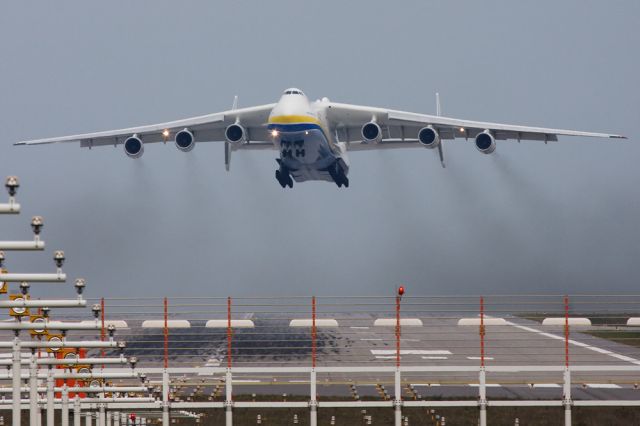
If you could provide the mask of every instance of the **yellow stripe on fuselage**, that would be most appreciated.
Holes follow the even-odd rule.
[[[295,124],[310,123],[320,125],[320,121],[316,118],[312,116],[304,115],[281,115],[277,116],[269,117],[269,123],[278,124]]]

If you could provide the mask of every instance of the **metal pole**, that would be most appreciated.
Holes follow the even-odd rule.
[[[86,426],[92,426],[92,415],[91,411],[87,411],[85,417],[85,422]]]
[[[47,426],[55,426],[54,421],[54,385],[53,370],[53,366],[49,366],[47,378],[47,408],[46,406],[47,414]]]
[[[572,403],[571,396],[571,378],[570,371],[567,367],[564,372],[564,385],[563,383],[564,390],[563,394],[564,416],[564,420],[565,418],[564,425],[567,426],[571,426],[572,422],[571,407]]]
[[[121,413],[119,412],[114,412],[113,417],[113,425],[116,426],[120,426],[121,417]]]
[[[487,416],[486,410],[487,406],[486,393],[486,375],[485,366],[481,366],[479,374],[479,413],[479,426],[487,426]]]
[[[486,410],[487,406],[486,391],[486,381],[485,358],[485,336],[484,313],[484,299],[481,295],[480,300],[480,325],[479,329],[480,341],[480,360],[479,383],[479,426],[487,426],[487,421]]]
[[[316,372],[315,370],[316,366],[317,348],[316,350],[317,338],[316,313],[316,299],[314,295],[312,298],[312,328],[311,332],[312,336],[312,367],[310,381],[310,401],[309,405],[310,409],[310,426],[317,426],[317,405],[316,382]]]
[[[29,370],[29,393],[30,415],[30,426],[38,426],[38,404],[37,381],[37,355],[34,347],[31,351]]]
[[[228,368],[226,374],[225,386],[226,394],[225,403],[226,411],[225,426],[233,426],[233,420],[232,407],[233,403],[232,398],[232,377],[231,368]]]
[[[12,377],[12,426],[20,426],[21,422],[21,354],[20,341],[18,332],[17,330],[13,342],[13,354]]]
[[[81,410],[80,399],[78,393],[76,393],[74,400],[74,426],[81,426]]]
[[[105,405],[104,403],[99,403],[98,406],[99,411],[98,418],[98,426],[106,426]],[[102,394],[99,394],[101,398],[104,398],[104,393],[100,393]]]
[[[169,374],[166,367],[163,372],[162,379],[162,426],[170,426],[169,405]]]
[[[394,405],[395,411],[395,426],[402,426],[402,396],[401,379],[401,375],[399,366],[394,373],[395,391]]]
[[[112,413],[109,411],[107,411],[106,414],[106,425],[108,426],[112,426]]]
[[[396,298],[396,370],[394,376],[395,385],[394,412],[395,426],[401,426],[402,420],[402,413],[401,409],[402,405],[402,395],[400,371],[401,359],[401,322],[400,309],[401,295],[397,295]]]
[[[317,381],[317,374],[315,370],[316,369],[312,369],[310,376],[310,404],[309,402],[310,410],[310,426],[317,426],[317,391],[316,387]]]
[[[63,385],[62,396],[62,413],[61,411],[62,426],[69,426],[69,406],[68,408],[69,402],[68,387],[66,383]]]
[[[563,403],[565,410],[565,426],[571,426],[571,407],[572,403],[571,398],[571,382],[569,366],[569,299],[566,294],[564,298],[565,322],[565,360],[564,383],[564,388]]]

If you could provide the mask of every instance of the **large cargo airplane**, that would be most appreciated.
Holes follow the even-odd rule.
[[[441,116],[438,99],[436,116],[372,107],[335,103],[326,98],[311,102],[300,89],[291,88],[284,91],[277,103],[245,108],[237,108],[237,96],[231,110],[185,119],[151,125],[108,131],[17,142],[16,145],[34,145],[58,142],[80,142],[80,147],[114,146],[123,145],[126,155],[132,158],[141,158],[146,144],[173,140],[177,149],[186,152],[191,151],[197,142],[224,141],[225,166],[229,170],[232,150],[271,149],[278,151],[276,178],[281,187],[293,187],[293,181],[300,182],[315,180],[333,182],[339,187],[349,187],[349,151],[419,147],[435,149],[444,168],[442,141],[459,138],[472,139],[480,153],[489,154],[495,151],[497,140],[520,140],[557,141],[557,136],[572,136],[614,138],[625,138],[619,135],[472,121]]]

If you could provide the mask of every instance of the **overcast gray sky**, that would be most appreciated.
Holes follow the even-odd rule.
[[[44,215],[47,254],[9,254],[8,267],[15,271],[52,271],[51,250],[62,247],[68,255],[67,273],[87,278],[90,296],[205,294],[210,296],[284,294],[307,295],[388,294],[396,284],[404,283],[411,294],[636,292],[640,275],[640,146],[637,135],[640,116],[639,1],[625,1],[447,2],[155,1],[1,2],[0,12],[0,175],[19,174],[24,215],[0,219],[1,239],[30,238],[30,215]],[[444,148],[448,166],[441,170],[433,152],[422,149],[351,154],[351,188],[345,190],[324,182],[305,183],[283,191],[273,177],[275,152],[239,152],[233,159],[231,174],[224,171],[222,144],[200,144],[187,155],[168,145],[149,146],[138,162],[126,157],[121,147],[86,150],[75,144],[14,148],[15,140],[110,129],[162,121],[228,109],[237,93],[241,107],[272,102],[289,86],[301,87],[313,100],[324,96],[336,101],[434,113],[434,92],[440,91],[444,114],[463,118],[626,134],[629,141],[567,139],[553,144],[501,142],[493,156],[480,155],[471,141],[447,141]]]

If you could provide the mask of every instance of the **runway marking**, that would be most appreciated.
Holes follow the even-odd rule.
[[[466,358],[470,360],[481,360],[481,357],[477,356],[467,356]],[[492,357],[486,357],[485,355],[484,359],[487,360],[494,360],[494,358]]]
[[[612,389],[619,389],[622,387],[616,384],[609,384],[605,383],[603,384],[586,384],[587,387],[592,388]]]
[[[351,326],[350,329],[370,329],[370,327],[366,326]]]
[[[427,383],[418,383],[414,384],[411,384],[411,386],[416,387],[437,387],[442,386],[438,383],[433,383],[435,384]]]
[[[448,357],[444,356],[423,356],[420,358],[425,359],[431,360],[442,359],[448,359]]]
[[[289,380],[289,383],[297,383],[308,384],[311,382],[308,380]]]
[[[394,359],[396,358],[395,354],[394,356],[389,356],[386,355],[382,356],[375,356],[376,359]]]
[[[561,386],[561,385],[554,383],[539,383],[537,384],[533,384],[533,388],[560,388]]]
[[[495,383],[488,383],[484,385],[487,387],[502,387],[502,385]],[[468,384],[468,386],[473,387],[477,387],[481,386],[477,383],[470,383],[472,384]]]
[[[400,350],[400,355],[452,355],[452,352],[445,350],[418,350],[408,349],[406,350]],[[374,355],[392,355],[396,354],[396,350],[371,349],[371,353]]]
[[[378,338],[362,338],[359,340],[364,341],[381,341],[384,339]]]
[[[640,360],[635,358],[613,352],[605,349],[589,345],[569,338],[568,343],[580,347],[624,361],[637,365],[640,365]],[[506,320],[507,324],[519,329],[557,340],[564,341],[564,337],[541,331],[531,327],[520,325]]]
[[[249,379],[233,379],[232,382],[233,384],[240,383],[262,383],[262,381],[261,380]]]
[[[401,341],[412,342],[420,342],[420,340],[418,339],[401,339]]]

